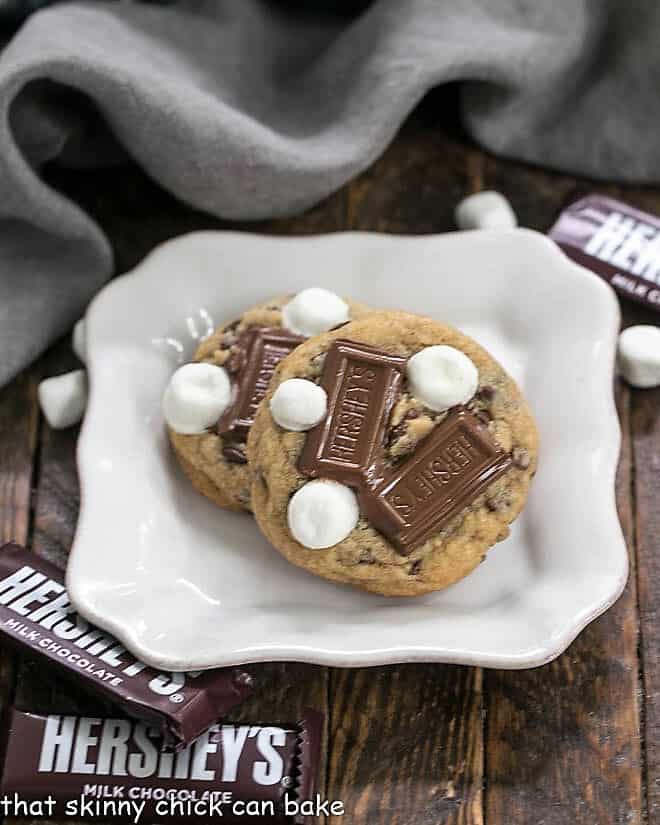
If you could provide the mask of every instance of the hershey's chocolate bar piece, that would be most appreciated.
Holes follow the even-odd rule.
[[[387,537],[403,555],[407,555],[445,525],[453,516],[472,502],[497,478],[511,467],[511,458],[496,445],[484,423],[466,408],[457,408],[450,412],[409,457],[378,485],[361,493],[360,501],[363,511],[375,527]]]
[[[227,460],[242,463],[247,461],[243,452],[230,442],[244,443],[254,420],[257,408],[267,391],[274,372],[279,362],[304,341],[304,337],[295,334],[281,328],[250,327],[240,335],[237,344],[238,363],[236,373],[233,401],[222,415],[218,423],[217,432],[228,441],[223,452]]]
[[[126,719],[31,714],[12,709],[7,719],[5,762],[0,791],[6,799],[41,800],[51,794],[57,807],[51,816],[135,821],[137,813],[141,822],[194,820],[200,822],[219,820],[226,823],[281,823],[297,821],[286,813],[300,800],[312,798],[319,766],[322,715],[309,709],[298,724],[213,725],[186,748],[175,753],[163,749],[156,729],[143,722]]]
[[[308,433],[299,461],[299,469],[309,476],[320,476],[348,484],[358,485],[373,478],[382,459],[384,435],[392,408],[401,385],[406,360],[357,342],[337,338],[328,350],[322,371],[321,384],[328,395],[328,414],[324,420]]]
[[[242,669],[230,668],[192,673],[162,672],[147,666],[129,653],[114,637],[90,624],[74,610],[66,593],[63,574],[58,568],[17,544],[7,544],[0,548],[0,639],[39,660],[55,665],[69,676],[78,680],[91,692],[103,695],[131,715],[147,720],[158,728],[167,744],[177,746],[191,741],[252,691],[252,677]]]
[[[592,194],[568,206],[560,215],[548,234],[570,258],[596,273],[622,295],[645,304],[656,311],[660,311],[660,218],[643,212],[611,198],[596,194]]]

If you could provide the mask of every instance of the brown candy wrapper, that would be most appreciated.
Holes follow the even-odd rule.
[[[0,791],[6,799],[19,799],[23,802],[53,800],[52,817],[139,822],[182,821],[237,823],[289,823],[303,821],[293,813],[299,800],[309,799],[314,791],[319,764],[322,715],[309,709],[299,723],[293,725],[269,724],[245,725],[215,724],[182,751],[174,752],[162,749],[157,729],[144,722],[123,718],[105,718],[31,714],[11,709],[7,721],[4,768]]]
[[[91,625],[74,611],[66,593],[63,574],[58,568],[17,544],[9,544],[0,548],[0,639],[36,659],[55,666],[89,690],[110,700],[130,715],[147,721],[158,730],[166,745],[178,747],[190,742],[248,695],[252,689],[252,677],[240,668],[230,668],[190,673],[159,672],[136,659],[114,637]]]
[[[575,202],[563,210],[548,234],[570,258],[594,272],[606,281],[621,295],[644,304],[655,311],[660,312],[660,219],[605,196],[592,194]]]

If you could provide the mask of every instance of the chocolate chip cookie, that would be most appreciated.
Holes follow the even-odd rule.
[[[163,411],[171,443],[182,469],[196,489],[220,507],[232,510],[250,510],[251,471],[246,457],[246,441],[258,404],[265,394],[277,363],[310,335],[362,316],[368,311],[366,307],[340,298],[327,290],[311,288],[292,296],[281,296],[251,308],[230,323],[220,327],[197,348],[192,363],[184,365],[174,373],[163,397]]]
[[[253,473],[252,504],[259,526],[271,543],[291,562],[325,578],[390,596],[417,595],[444,588],[473,571],[491,546],[507,537],[510,525],[523,508],[537,464],[537,433],[532,414],[515,382],[481,345],[452,327],[424,317],[401,312],[375,312],[340,328],[309,339],[280,362],[248,437],[248,455]]]

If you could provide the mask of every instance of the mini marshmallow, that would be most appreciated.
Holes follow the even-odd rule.
[[[207,363],[188,363],[180,367],[172,376],[163,396],[162,409],[166,422],[173,431],[183,434],[201,434],[215,424],[231,401],[231,383],[226,370],[222,367]]]
[[[501,193],[494,191],[482,191],[464,198],[455,208],[455,222],[460,229],[509,229],[517,226],[517,218],[508,200]]]
[[[655,387],[660,385],[660,328],[650,325],[636,325],[628,328],[621,332],[618,341],[618,360],[620,369],[625,380],[634,387],[643,388]]]
[[[86,407],[88,394],[86,370],[80,369],[41,381],[38,387],[38,396],[41,409],[51,428],[56,429],[63,429],[78,423],[82,418]]]
[[[282,308],[282,323],[286,329],[297,334],[309,337],[322,333],[348,321],[350,317],[349,305],[336,294],[326,289],[313,287],[301,291]]]
[[[85,319],[81,318],[74,326],[72,337],[72,347],[75,354],[86,365],[87,359],[86,324]]]
[[[412,394],[434,411],[444,411],[456,405],[465,403],[473,397],[477,389],[479,377],[477,369],[471,359],[458,349],[445,345],[427,346],[408,359],[407,372]]]
[[[308,482],[293,495],[288,506],[288,526],[293,537],[303,546],[310,549],[323,549],[331,547],[344,540],[357,525],[360,513],[357,498],[352,489],[334,481],[319,479]]]
[[[321,421],[327,413],[327,395],[324,389],[313,382],[305,379],[293,378],[282,382],[275,391],[270,402],[270,409],[274,420],[281,427],[287,430],[299,432],[309,430]]]

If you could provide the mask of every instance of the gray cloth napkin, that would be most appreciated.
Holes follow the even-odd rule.
[[[105,161],[108,141],[84,134],[84,112],[91,100],[120,144],[161,185],[192,206],[226,218],[261,218],[303,211],[363,170],[381,153],[405,117],[429,88],[448,81],[462,80],[462,103],[467,129],[494,152],[589,175],[631,181],[660,180],[660,4],[650,0],[377,0],[354,19],[309,13],[310,7],[243,0],[182,0],[170,6],[129,3],[61,4],[33,15],[0,55],[0,385],[8,380],[78,318],[93,295],[112,273],[112,253],[101,229],[74,204],[43,184],[38,173],[45,160],[92,165]]]

